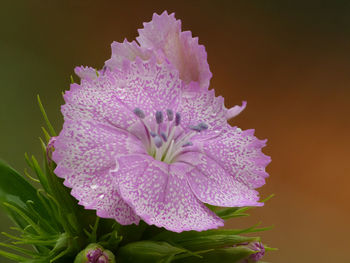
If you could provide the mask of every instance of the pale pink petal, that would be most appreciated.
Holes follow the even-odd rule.
[[[116,68],[122,68],[124,62],[127,61],[133,61],[138,57],[142,59],[142,60],[146,60],[150,59],[153,54],[152,50],[141,47],[136,43],[136,41],[129,42],[125,39],[123,43],[115,42],[113,42],[111,46],[112,48],[112,55],[110,59],[105,62],[105,65],[113,69]]]
[[[242,102],[242,106],[239,106],[237,105],[227,110],[226,115],[226,119],[228,120],[235,117],[241,113],[246,107],[247,103],[248,102],[244,101]]]
[[[72,84],[70,91],[67,91],[64,96],[66,103],[62,108],[62,112],[65,118],[72,119],[92,119],[104,123],[108,123],[127,130],[132,126],[139,122],[139,118],[132,111],[138,107],[144,111],[146,115],[153,116],[157,110],[165,110],[169,108],[176,110],[180,98],[181,86],[181,82],[178,77],[178,73],[172,66],[167,63],[157,64],[155,60],[143,61],[137,58],[134,62],[124,65],[123,69],[112,71],[108,69],[95,80],[82,80],[81,84]]]
[[[98,214],[103,217],[114,218],[122,224],[126,224],[137,223],[139,219],[133,212],[131,208],[122,200],[117,192],[117,185],[112,183],[114,178],[110,175],[110,170],[115,168],[115,160],[120,154],[139,153],[144,153],[144,148],[140,141],[131,134],[115,127],[102,124],[91,121],[82,120],[80,121],[76,120],[72,121],[66,120],[62,130],[55,142],[55,150],[52,156],[57,165],[55,172],[58,176],[65,179],[64,184],[72,189],[72,195],[78,199],[80,204],[89,209],[96,209]]]
[[[266,140],[259,140],[253,135],[255,130],[249,130],[243,131],[236,127],[232,127],[227,124],[220,133],[210,139],[199,140],[195,143],[201,148],[204,153],[213,159],[218,163],[230,174],[237,180],[243,183],[252,189],[260,187],[265,184],[265,179],[268,175],[264,169],[271,160],[269,156],[264,155],[261,150],[266,145]]]
[[[226,116],[227,109],[224,106],[224,99],[220,96],[215,98],[215,94],[214,90],[209,90],[199,89],[197,84],[192,83],[187,89],[182,91],[181,103],[179,109],[182,118],[181,125],[186,129],[201,122],[206,123],[210,129],[219,129],[227,123]]]
[[[82,79],[92,80],[97,78],[97,74],[96,69],[89,67],[79,66],[81,67],[76,67],[74,70],[76,75],[77,75]]]
[[[155,57],[153,57],[148,61],[144,61],[138,58],[132,63],[125,64],[122,71],[115,71],[113,78],[118,84],[117,92],[120,99],[129,107],[133,109],[137,107],[143,110],[146,115],[153,115],[158,110],[164,110],[168,108],[176,109],[180,98],[181,87],[182,83],[178,76],[177,70],[173,68],[173,66],[167,63],[158,64]]]
[[[170,231],[179,232],[190,230],[200,231],[219,227],[223,225],[223,221],[212,212],[200,201],[196,198],[188,184],[185,173],[191,167],[186,164],[176,163],[169,165],[165,163],[157,161],[150,157],[148,158],[138,155],[118,158],[118,172],[114,175],[118,177],[119,187],[119,192],[122,197],[147,224],[163,227]]]
[[[174,14],[169,14],[165,11],[160,15],[154,14],[151,22],[143,24],[144,28],[138,30],[140,36],[136,38],[142,47],[149,48],[157,52],[159,57],[169,61],[179,70],[181,79],[187,84],[191,82],[198,82],[201,88],[208,89],[210,80],[212,76],[207,60],[207,54],[204,46],[198,44],[198,38],[193,38],[190,31],[181,32],[181,21],[175,19]]]
[[[71,85],[71,89],[65,92],[64,97],[66,104],[61,107],[62,113],[65,119],[76,120],[92,120],[107,124],[112,124],[118,127],[126,130],[136,122],[140,121],[130,108],[120,100],[117,93],[117,89],[114,90],[113,85],[104,77],[99,77],[98,82],[83,82],[79,85],[75,83]]]
[[[257,191],[251,189],[247,186],[237,180],[223,169],[216,161],[201,153],[197,152],[187,152],[178,157],[177,162],[183,162],[193,167],[187,173],[187,178],[193,192],[194,192],[198,199],[205,203],[216,206],[229,207],[256,206],[260,206],[264,204],[258,203],[259,197]]]

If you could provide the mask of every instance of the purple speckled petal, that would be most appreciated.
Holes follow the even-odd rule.
[[[227,110],[226,115],[226,119],[228,120],[235,117],[241,113],[246,107],[247,103],[248,102],[244,101],[242,102],[242,106],[237,105]]]
[[[70,91],[65,92],[64,98],[67,103],[61,107],[65,119],[92,119],[104,123],[108,123],[127,130],[132,126],[139,122],[139,118],[132,111],[137,107],[141,108],[146,114],[153,115],[155,111],[169,108],[176,109],[180,98],[181,87],[181,82],[178,76],[178,72],[168,63],[157,64],[154,58],[148,61],[144,61],[137,59],[133,62],[126,64],[122,70],[118,70],[112,71],[108,69],[95,80],[82,79],[80,85],[72,83]]]
[[[258,202],[259,199],[257,191],[251,189],[242,183],[234,179],[234,177],[226,172],[216,161],[201,153],[197,152],[188,152],[182,155],[176,160],[178,161],[186,163],[193,168],[187,172],[187,178],[192,190],[201,201],[215,206],[230,207],[255,206],[260,206],[264,204]]]
[[[219,129],[227,123],[226,114],[227,110],[224,106],[224,99],[220,96],[215,98],[215,94],[214,90],[209,90],[199,89],[197,84],[192,83],[182,92],[181,103],[179,109],[182,118],[181,123],[184,128],[187,128],[191,126],[196,125],[200,122],[206,123],[209,127],[209,129]]]
[[[135,123],[139,121],[138,117],[122,102],[120,100],[117,93],[117,89],[114,89],[113,85],[107,80],[107,77],[99,77],[97,82],[82,81],[82,85],[72,84],[70,90],[65,92],[64,97],[66,104],[61,107],[62,113],[65,119],[76,120],[92,120],[107,124],[112,124],[118,127],[126,130]]]
[[[110,59],[105,62],[106,66],[113,69],[117,68],[121,69],[125,61],[133,61],[138,57],[142,59],[143,60],[147,60],[151,58],[153,54],[152,50],[141,47],[136,43],[136,41],[129,42],[125,39],[123,43],[115,42],[113,42],[111,46],[112,48],[112,55]]]
[[[153,224],[159,227],[164,227],[171,231],[178,232],[190,230],[200,231],[219,227],[223,225],[223,221],[212,212],[201,202],[196,198],[188,184],[185,173],[192,167],[182,163],[167,164],[157,161],[150,157],[146,158],[144,156],[134,155],[135,156],[122,157],[118,158],[118,172],[114,175],[118,178],[120,195],[134,210],[143,220],[149,224]]]
[[[102,217],[115,218],[119,223],[124,224],[138,223],[138,218],[131,209],[120,197],[117,191],[117,185],[110,183],[114,181],[110,174],[110,170],[115,168],[115,160],[120,154],[139,153],[144,153],[144,148],[139,140],[129,133],[111,126],[91,121],[82,120],[80,121],[76,120],[72,121],[66,120],[62,130],[55,142],[55,150],[52,156],[57,165],[55,172],[58,176],[65,179],[64,184],[68,187],[73,188],[71,194],[79,200],[79,204],[83,205],[88,209],[96,209],[98,215]]]
[[[125,64],[122,71],[115,71],[113,78],[115,82],[119,82],[117,91],[120,99],[133,110],[137,107],[143,110],[146,115],[153,115],[158,110],[164,110],[168,108],[172,108],[176,109],[179,101],[181,89],[181,81],[179,78],[177,70],[173,68],[173,66],[167,63],[158,64],[155,57],[153,57],[148,61],[144,61],[138,58],[136,58],[134,62]]]
[[[81,67],[76,67],[74,70],[76,75],[78,76],[82,79],[92,80],[97,78],[97,76],[96,69],[92,68],[93,67],[89,67],[79,66]]]
[[[216,161],[230,174],[234,176],[234,178],[248,186],[250,188],[254,189],[260,187],[265,184],[265,179],[268,175],[264,169],[271,160],[269,156],[264,155],[261,150],[266,145],[266,140],[260,140],[253,136],[255,130],[249,130],[243,131],[236,127],[232,127],[227,124],[220,133],[210,139],[199,141],[198,139],[197,143],[204,153]]]
[[[139,36],[137,39],[141,46],[152,49],[161,57],[165,60],[169,61],[179,70],[181,79],[187,84],[191,82],[198,82],[201,88],[208,89],[210,80],[212,76],[207,60],[207,54],[203,45],[199,45],[197,37],[193,38],[190,31],[181,32],[181,21],[175,19],[174,14],[169,14],[165,11],[160,15],[154,14],[151,22],[143,24],[144,28],[138,30]]]

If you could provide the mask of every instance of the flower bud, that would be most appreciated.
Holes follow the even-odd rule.
[[[93,244],[90,244],[76,256],[74,263],[116,263],[115,258],[112,252],[108,250],[106,250],[101,246],[97,244],[91,243]]]
[[[253,242],[248,245],[249,248],[257,252],[251,255],[250,254],[249,260],[250,258],[251,262],[257,262],[263,257],[265,253],[265,249],[263,244],[260,242]]]
[[[251,250],[256,251],[256,253],[251,254],[249,257],[241,261],[240,263],[255,263],[262,259],[265,253],[265,249],[263,244],[260,242],[253,242],[249,243],[244,243],[237,245],[240,246],[245,246]]]
[[[57,137],[51,137],[46,147],[46,155],[48,163],[51,164],[52,162],[52,153],[54,150],[54,144],[56,140]]]

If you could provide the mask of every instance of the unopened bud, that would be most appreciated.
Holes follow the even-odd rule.
[[[91,243],[93,244],[90,244],[76,256],[74,263],[116,263],[115,258],[112,252],[108,250],[106,250],[101,246],[97,244]]]
[[[46,155],[48,163],[51,164],[52,162],[52,154],[54,150],[54,144],[56,140],[56,137],[51,137],[46,147]]]

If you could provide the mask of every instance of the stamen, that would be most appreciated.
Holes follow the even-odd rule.
[[[200,132],[201,130],[201,129],[198,125],[196,126],[190,126],[190,129],[195,131]]]
[[[202,129],[200,130],[207,130],[208,129],[208,125],[206,123],[202,122],[197,125]]]
[[[162,146],[163,142],[160,136],[156,135],[154,138],[154,142],[157,148],[160,148]]]
[[[199,124],[195,126],[192,126],[189,128],[195,131],[200,132],[204,130],[207,130],[208,129],[208,125],[206,123],[203,122],[199,123]]]
[[[181,117],[180,113],[177,112],[175,118],[175,125],[178,126],[179,126],[181,121]]]
[[[208,129],[208,125],[204,122],[200,122],[196,125],[190,126],[190,130],[179,127],[181,123],[181,114],[170,109],[155,112],[155,117],[152,121],[153,123],[147,123],[151,120],[145,118],[145,113],[140,108],[136,108],[132,111],[140,118],[140,120],[144,125],[148,140],[145,144],[148,154],[156,160],[167,163],[171,163],[176,161],[177,156],[189,150],[185,147],[193,146],[194,144],[190,139],[197,134],[197,133]],[[163,124],[165,118],[167,118],[165,123]]]
[[[189,141],[189,142],[186,143],[182,145],[182,147],[193,146],[193,143]]]
[[[138,116],[138,117],[142,119],[145,118],[145,114],[144,113],[141,109],[137,107],[138,108],[136,108],[133,110],[134,114]]]
[[[166,111],[167,113],[168,121],[172,121],[174,117],[174,114],[172,110],[171,109],[167,109]]]
[[[159,124],[163,122],[163,113],[161,111],[157,111],[155,115],[156,120],[157,124]]]
[[[167,137],[165,133],[163,132],[162,131],[160,135],[164,141],[165,142],[167,142]]]

